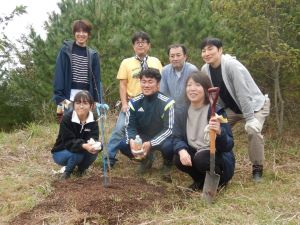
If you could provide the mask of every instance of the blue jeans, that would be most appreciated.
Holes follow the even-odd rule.
[[[62,166],[66,166],[65,172],[70,174],[72,173],[76,166],[78,166],[78,170],[83,172],[84,170],[88,169],[91,164],[97,159],[97,154],[92,154],[87,151],[85,151],[77,153],[72,152],[66,149],[57,152],[53,152],[53,158],[55,163]]]
[[[129,116],[127,111],[126,113],[121,111],[120,113],[114,129],[112,133],[109,141],[107,147],[110,163],[111,167],[112,166],[115,164],[116,160],[116,156],[118,149],[118,147],[122,139],[124,139],[125,135],[125,128],[128,123],[128,118]],[[106,158],[104,161],[105,161],[106,164]]]
[[[162,156],[165,162],[166,161],[172,162],[173,158],[173,147],[172,140],[171,138],[167,138],[162,144],[157,146],[151,147],[150,151],[158,150],[159,151],[162,153]],[[122,140],[119,145],[119,148],[121,152],[129,158],[131,159],[134,158],[130,148],[130,145],[126,143],[126,140]]]

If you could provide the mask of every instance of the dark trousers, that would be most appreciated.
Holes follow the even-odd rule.
[[[173,159],[173,149],[172,140],[171,138],[167,138],[162,144],[157,146],[151,147],[150,151],[157,150],[161,152],[162,154],[163,159],[167,161],[172,161]],[[130,148],[130,145],[126,143],[126,140],[122,140],[119,145],[118,148],[120,149],[121,153],[125,155],[129,158],[131,159],[134,158]]]
[[[177,168],[182,171],[189,174],[195,182],[204,184],[205,177],[206,173],[210,168],[210,154],[209,150],[197,151],[193,148],[190,147],[187,151],[190,154],[192,162],[192,167],[182,165],[179,155],[175,154],[174,158],[174,162]],[[225,152],[216,155],[215,166],[215,172],[220,175],[220,181],[219,185],[223,185],[227,183],[232,177],[234,173],[235,161],[234,156],[232,152]]]

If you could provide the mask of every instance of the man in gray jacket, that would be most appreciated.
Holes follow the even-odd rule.
[[[247,69],[237,60],[233,57],[227,54],[223,54],[222,43],[220,39],[214,38],[205,38],[200,45],[202,57],[205,63],[201,70],[207,73],[210,77],[213,85],[220,88],[220,93],[219,104],[225,108],[228,118],[230,124],[233,125],[239,121],[245,120],[245,129],[248,135],[248,143],[249,141],[248,151],[249,157],[252,163],[252,175],[254,181],[260,181],[262,177],[264,157],[264,140],[261,132],[266,118],[269,114],[270,110],[270,101],[267,95],[263,95]]]
[[[162,79],[160,85],[160,91],[167,96],[175,100],[175,108],[180,108],[186,104],[185,95],[185,90],[186,80],[189,74],[194,71],[198,71],[197,67],[190,63],[186,62],[187,58],[187,50],[185,46],[181,44],[173,44],[168,47],[168,53],[170,64],[163,67],[162,72]]]

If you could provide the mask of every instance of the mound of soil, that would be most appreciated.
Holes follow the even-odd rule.
[[[57,181],[53,184],[54,190],[46,199],[31,210],[21,214],[14,219],[11,223],[13,225],[54,224],[49,221],[54,222],[52,217],[56,215],[56,219],[60,219],[61,215],[67,216],[71,214],[76,216],[71,224],[119,224],[126,220],[127,222],[132,220],[139,210],[143,211],[153,207],[156,201],[160,201],[166,198],[166,192],[164,188],[148,184],[144,179],[130,178],[113,177],[109,187],[104,187],[102,183],[104,179],[99,175],[90,177],[77,179],[71,179],[64,181]]]

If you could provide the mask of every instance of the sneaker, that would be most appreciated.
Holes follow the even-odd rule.
[[[161,176],[163,180],[170,183],[172,182],[170,173],[172,168],[172,161],[166,160],[165,159],[162,167],[160,170]]]
[[[138,168],[137,173],[139,174],[143,174],[150,170],[152,167],[152,166],[154,159],[154,154],[151,152],[146,158],[142,160],[139,167]]]
[[[86,174],[86,170],[83,170],[79,169],[73,174],[77,177],[81,177],[85,175]]]
[[[203,189],[204,183],[205,182],[198,182],[194,181],[188,188],[192,189],[194,191],[201,191]]]
[[[65,172],[62,173],[60,177],[61,180],[64,180],[69,179],[71,174],[70,173],[65,171]]]
[[[252,168],[252,177],[255,182],[260,182],[262,179],[263,169],[263,165],[253,165]]]

